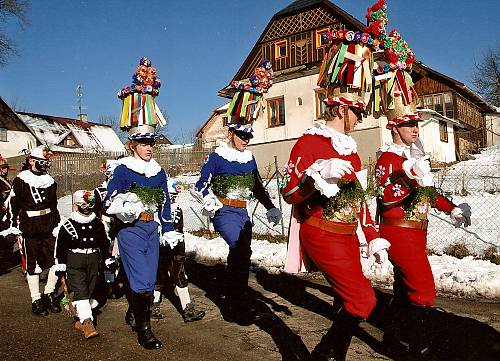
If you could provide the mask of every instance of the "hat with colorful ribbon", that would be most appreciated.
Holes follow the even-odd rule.
[[[151,62],[148,58],[142,57],[140,62],[133,76],[131,85],[125,87],[119,91],[117,95],[122,101],[122,107],[120,119],[120,128],[124,131],[128,131],[130,140],[154,140],[156,136],[156,129],[158,125],[164,126],[166,121],[155,101],[156,96],[159,94],[161,83],[156,73],[156,68],[152,67]]]
[[[323,59],[320,69],[317,84],[326,90],[325,104],[329,106],[344,105],[366,111],[373,89],[372,73],[373,65],[372,52],[379,50],[380,38],[385,28],[386,19],[384,16],[385,1],[380,1],[369,9],[375,8],[378,16],[370,19],[368,25],[363,31],[341,30],[330,31],[322,35],[329,44],[329,49]]]
[[[253,132],[252,125],[254,120],[257,118],[262,107],[263,99],[263,94],[267,93],[272,84],[273,72],[271,62],[265,59],[260,65],[255,68],[254,73],[247,81],[233,81],[231,87],[236,90],[228,109],[227,114],[230,119],[228,126],[230,130],[251,133]]]
[[[383,24],[379,23],[380,39],[380,49],[384,52],[375,57],[374,68],[374,113],[384,113],[388,120],[387,128],[391,129],[396,126],[406,122],[416,122],[421,119],[416,111],[418,98],[411,75],[412,65],[415,60],[415,55],[413,51],[403,39],[400,33],[395,28],[387,34],[385,27],[387,24],[387,7],[384,0],[379,0],[380,9],[368,8],[367,18],[372,19],[383,17],[385,20]]]

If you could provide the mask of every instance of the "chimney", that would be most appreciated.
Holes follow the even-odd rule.
[[[77,120],[84,122],[87,122],[87,114],[80,113],[77,117]]]

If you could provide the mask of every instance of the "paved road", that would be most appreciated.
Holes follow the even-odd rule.
[[[72,321],[60,314],[40,318],[31,315],[30,308],[29,290],[18,267],[0,276],[0,360],[70,360],[74,361],[93,360],[158,360],[162,359],[187,361],[196,360],[262,361],[266,360],[306,360],[310,351],[330,326],[332,296],[327,286],[320,276],[297,277],[252,273],[251,284],[264,317],[253,325],[245,327],[224,321],[219,310],[220,301],[218,281],[223,267],[206,265],[189,262],[188,269],[192,283],[190,287],[192,297],[199,306],[208,312],[202,321],[184,324],[175,306],[167,299],[161,304],[165,319],[152,322],[155,333],[164,343],[164,349],[152,351],[143,350],[136,342],[135,336],[123,322],[126,305],[125,297],[108,300],[97,317],[100,337],[90,340],[84,340],[79,331],[72,328]],[[436,304],[449,312],[435,311],[430,321],[436,341],[433,360],[500,360],[500,306],[498,302],[439,298]],[[379,341],[383,331],[365,322],[353,341],[348,354],[348,360],[391,360],[381,353]],[[386,304],[390,294],[378,291],[381,306]]]

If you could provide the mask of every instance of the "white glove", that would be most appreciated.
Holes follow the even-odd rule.
[[[368,255],[370,256],[374,256],[377,263],[381,265],[388,261],[388,254],[387,250],[390,246],[390,245],[389,241],[383,238],[376,238],[371,241],[368,245]]]
[[[325,179],[336,178],[340,178],[346,174],[353,173],[354,169],[351,162],[342,159],[336,158],[332,158],[321,163],[322,167],[319,172],[322,178]]]
[[[106,267],[109,268],[110,268],[110,266],[117,262],[116,258],[114,257],[109,257],[111,258],[107,258],[104,262]]]
[[[144,206],[137,195],[134,193],[129,192],[127,193],[121,193],[116,195],[113,199],[107,211],[108,214],[113,214],[117,216],[117,218],[126,223],[130,223],[137,219],[140,214],[144,209]]]
[[[211,218],[215,217],[214,216],[216,211],[223,207],[223,205],[217,198],[214,194],[207,194],[203,199],[203,206],[204,214],[209,216]]]
[[[160,243],[162,246],[166,246],[167,244],[171,247],[169,248],[174,248],[178,243],[183,241],[184,237],[184,234],[177,231],[170,231],[163,233],[160,239]]]
[[[54,272],[65,272],[66,270],[66,264],[58,263],[57,263],[53,266]]]
[[[429,157],[428,155],[419,159],[413,164],[412,169],[415,174],[421,179],[431,173],[431,169],[430,164]]]
[[[458,227],[463,224],[465,228],[471,225],[471,210],[470,206],[466,203],[462,203],[456,207],[452,210],[450,216],[452,220],[454,223],[455,227]]]
[[[274,225],[276,225],[280,222],[282,217],[282,213],[278,208],[274,207],[267,210],[266,214],[268,222],[270,223],[274,223]]]

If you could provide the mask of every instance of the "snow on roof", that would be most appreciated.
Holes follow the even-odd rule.
[[[69,119],[29,113],[18,113],[21,120],[30,128],[41,143],[51,145],[54,151],[65,151],[72,152],[91,151],[114,151],[118,152],[125,151],[125,148],[112,128],[108,126],[95,123],[77,121]],[[65,147],[61,142],[72,133],[81,147]]]

